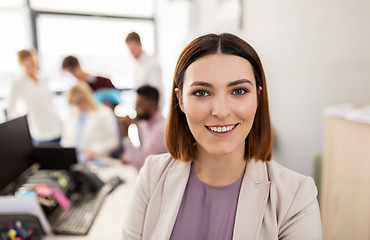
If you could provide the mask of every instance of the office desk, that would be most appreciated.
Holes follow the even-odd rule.
[[[52,234],[44,237],[43,240],[58,240],[79,239],[83,240],[87,239],[91,240],[110,239],[118,240],[122,239],[122,229],[125,215],[129,206],[130,197],[135,181],[137,174],[137,170],[131,166],[122,164],[119,160],[107,160],[108,166],[101,167],[97,167],[93,169],[103,181],[106,181],[112,177],[119,176],[127,182],[119,186],[110,194],[106,198],[90,230],[88,234],[84,236],[66,235],[56,235]]]

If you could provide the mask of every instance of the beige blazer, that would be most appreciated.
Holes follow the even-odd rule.
[[[313,179],[294,172],[280,165],[274,161],[266,162],[251,160],[247,165],[240,191],[234,226],[233,239],[257,240],[272,240],[276,239],[293,240],[311,240],[322,239],[322,233],[319,208],[316,197],[317,191]],[[170,238],[187,183],[190,171],[191,163],[172,159],[169,154],[162,154],[148,157],[139,174],[133,194],[131,204],[124,227],[124,240],[140,239],[147,240],[165,240]]]

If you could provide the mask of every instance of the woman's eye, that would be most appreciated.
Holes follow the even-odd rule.
[[[232,92],[234,95],[242,95],[247,93],[248,91],[245,89],[237,89]]]
[[[209,93],[203,90],[199,90],[193,93],[195,96],[201,97],[204,97],[209,95]]]

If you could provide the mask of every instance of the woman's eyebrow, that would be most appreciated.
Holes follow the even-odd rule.
[[[245,83],[248,83],[252,85],[253,87],[253,85],[252,81],[251,81],[247,79],[239,79],[241,80],[236,80],[231,82],[227,84],[227,87],[230,87]]]
[[[228,87],[230,87],[245,83],[251,84],[253,87],[253,85],[252,81],[251,81],[247,79],[238,79],[240,80],[236,80],[228,83],[227,86]],[[201,81],[195,81],[193,82],[192,82],[190,86],[192,87],[195,86],[200,86],[212,88],[213,86],[212,84],[207,82]]]
[[[209,88],[213,87],[213,85],[209,83],[201,81],[195,81],[189,86],[196,86],[211,87]]]

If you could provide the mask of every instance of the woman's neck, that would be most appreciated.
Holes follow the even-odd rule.
[[[193,161],[192,166],[194,172],[199,179],[205,183],[214,186],[224,186],[232,183],[238,180],[243,176],[245,171],[246,161],[244,158],[244,147],[242,151],[236,151],[232,153],[227,155],[217,156],[211,155],[204,151],[198,151],[198,156],[197,160]]]
[[[26,74],[30,79],[36,83],[38,83],[38,79],[36,75],[37,74],[32,74],[26,73]]]
[[[85,81],[88,82],[89,78],[89,74],[86,73],[82,71],[81,74],[80,79]]]

